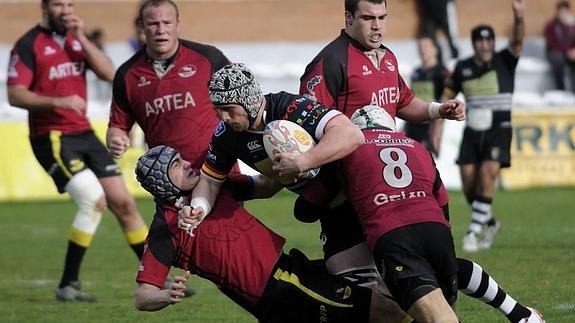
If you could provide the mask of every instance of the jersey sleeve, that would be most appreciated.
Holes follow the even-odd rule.
[[[210,179],[217,182],[222,182],[226,180],[228,175],[237,161],[235,157],[229,155],[226,151],[224,146],[225,144],[225,139],[221,136],[226,136],[226,125],[221,121],[216,127],[210,143],[208,147],[207,155],[201,169],[201,173]]]
[[[208,60],[211,66],[212,70],[212,74],[226,65],[230,64],[231,62],[219,49],[214,46],[193,42],[188,40],[180,39],[182,45],[191,49],[197,52]]]
[[[515,56],[511,51],[509,48],[507,48],[502,50],[498,53],[501,57],[505,63],[505,65],[511,70],[509,71],[515,72],[519,60],[519,56]]]
[[[10,53],[10,57],[7,76],[7,86],[20,85],[29,88],[33,84],[34,80],[35,60],[35,56],[33,48],[33,43],[26,38],[22,39],[24,40],[19,41]]]
[[[213,68],[213,72],[217,71],[218,70],[231,63],[231,61],[218,49],[212,46],[211,55],[208,56],[210,61]]]
[[[108,126],[111,128],[118,128],[123,130],[129,132],[135,122],[135,118],[132,110],[130,106],[127,94],[126,85],[124,79],[125,74],[122,70],[118,70],[115,75],[113,82],[113,93],[110,112],[109,122]]]
[[[335,107],[337,104],[337,98],[342,82],[343,84],[344,74],[342,68],[337,62],[330,62],[329,58],[319,57],[311,62],[307,67],[303,75],[300,79],[300,95],[314,101],[319,102],[325,106],[330,107]]]
[[[174,261],[176,252],[171,240],[171,235],[167,223],[163,217],[163,213],[156,213],[147,238],[144,251],[137,274],[136,281],[140,283],[146,283],[154,285],[163,289],[165,280],[169,273],[173,261]],[[159,206],[157,212],[162,212]]]
[[[334,109],[325,106],[319,103],[311,101],[310,99],[301,97],[297,98],[288,105],[286,112],[285,119],[297,123],[309,133],[317,143],[323,136],[326,125],[335,117],[342,114],[342,113]]]

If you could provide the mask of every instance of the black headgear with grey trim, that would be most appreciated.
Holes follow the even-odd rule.
[[[243,107],[247,111],[250,127],[255,121],[264,98],[260,86],[252,72],[243,64],[239,63],[232,63],[215,72],[212,77],[209,84],[210,100],[215,106],[222,105],[237,104]]]
[[[168,176],[169,167],[174,158],[178,153],[174,148],[167,146],[161,145],[152,148],[138,159],[135,172],[137,180],[145,190],[152,194],[157,199],[165,203],[173,203],[181,196],[189,194],[192,191],[184,191],[175,186]]]

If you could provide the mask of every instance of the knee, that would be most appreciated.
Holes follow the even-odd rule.
[[[107,203],[112,212],[118,216],[123,217],[133,215],[136,211],[136,204],[134,198],[127,192],[118,196],[113,196],[107,197]]]
[[[91,209],[102,212],[106,207],[106,203],[103,189],[94,173],[90,170],[85,170],[74,175],[67,184],[65,188],[80,209]]]
[[[101,212],[105,211],[107,207],[107,203],[104,195],[102,195],[97,201],[95,204],[96,209]]]

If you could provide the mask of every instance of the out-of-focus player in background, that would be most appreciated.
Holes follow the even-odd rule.
[[[427,101],[439,101],[442,95],[447,77],[449,76],[449,72],[442,62],[437,43],[432,38],[425,36],[421,36],[417,41],[419,53],[421,61],[421,65],[415,69],[411,77],[411,88],[415,96]],[[404,130],[407,136],[420,142],[430,151],[435,155],[438,155],[440,144],[439,140],[441,133],[435,133],[435,137],[430,137],[430,128],[433,124],[441,122],[439,119],[431,122],[417,123],[406,122]]]
[[[78,207],[70,232],[63,274],[55,296],[60,301],[74,301],[93,302],[96,298],[81,291],[79,272],[84,255],[91,242],[101,220],[103,211],[108,207],[116,215],[128,242],[138,257],[142,256],[144,241],[148,230],[136,207],[134,199],[128,192],[118,167],[105,147],[96,137],[86,116],[86,69],[90,68],[100,79],[109,81],[113,79],[114,70],[111,60],[89,40],[84,31],[84,21],[74,13],[74,0],[42,0],[42,21],[18,40],[11,53],[7,82],[9,104],[28,110],[31,147],[38,161],[54,181],[60,193],[68,192]]]
[[[458,62],[446,85],[443,100],[453,98],[460,92],[466,96],[467,121],[457,161],[460,170],[464,194],[472,209],[471,220],[468,231],[463,239],[462,246],[464,251],[473,252],[490,248],[500,227],[500,222],[492,216],[492,205],[496,181],[501,168],[511,167],[510,151],[512,136],[511,112],[515,73],[520,54],[523,48],[523,41],[525,30],[524,16],[526,7],[526,0],[512,0],[513,18],[513,26],[508,48],[495,52],[495,33],[490,25],[479,25],[472,30],[471,37],[475,54],[471,57]],[[441,131],[441,126],[434,127],[434,131]]]

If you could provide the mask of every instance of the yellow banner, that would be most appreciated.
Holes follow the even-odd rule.
[[[512,120],[514,128],[511,154],[512,158],[511,168],[502,170],[502,184],[506,189],[553,186],[575,186],[575,109],[543,109],[541,110],[513,110]]]
[[[56,187],[51,178],[38,163],[32,151],[28,137],[29,133],[27,122],[1,122],[0,127],[0,138],[4,138],[0,143],[0,201],[7,201],[62,198],[68,198],[67,194],[58,194]],[[141,148],[131,148],[121,160],[117,161],[121,168],[128,190],[136,196],[151,196],[142,189],[135,178],[134,168],[138,158],[145,151]],[[97,121],[91,123],[99,138],[104,142],[107,121]]]

